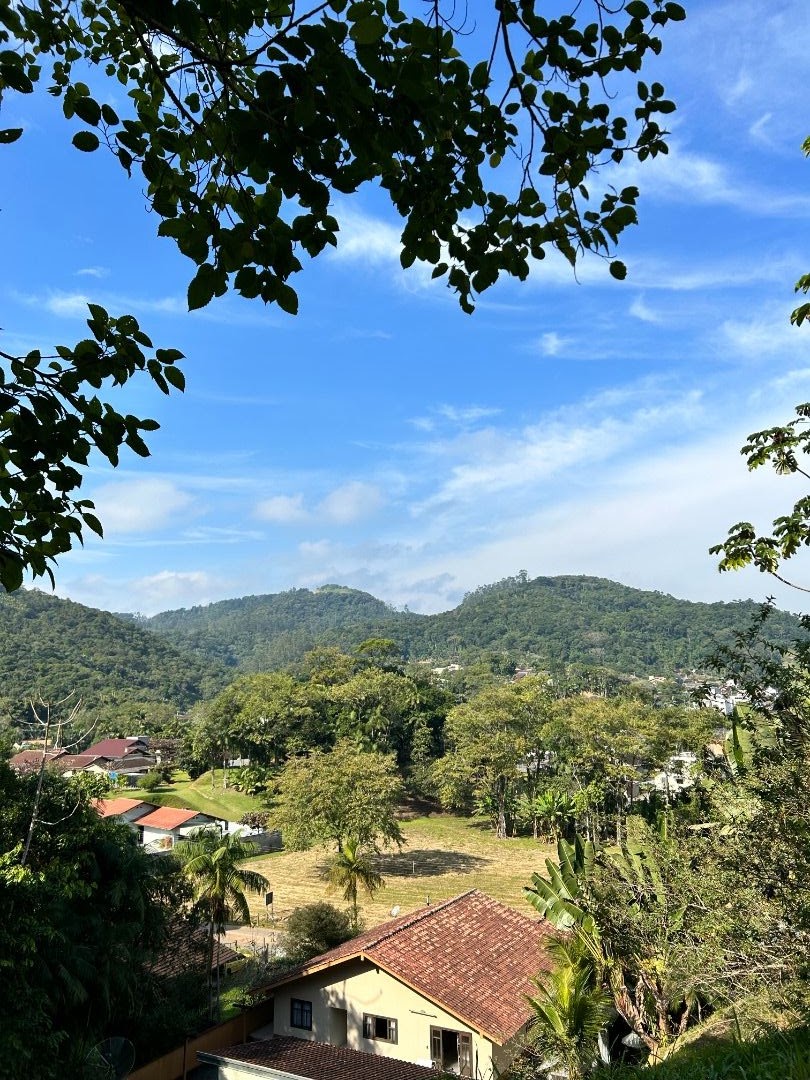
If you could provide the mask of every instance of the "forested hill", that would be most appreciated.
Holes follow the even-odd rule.
[[[227,680],[222,665],[196,657],[127,620],[37,591],[21,591],[0,596],[0,701],[13,716],[31,696],[57,702],[72,692],[81,696],[84,705],[91,710],[103,703],[108,714],[120,709],[124,702],[163,702],[175,709],[184,709],[197,700],[216,692]]]
[[[290,665],[316,644],[336,644],[348,650],[370,636],[390,637],[402,646],[411,659],[465,660],[490,651],[535,658],[537,662],[597,664],[636,673],[666,672],[678,667],[699,667],[716,642],[729,640],[733,631],[747,627],[760,606],[753,601],[708,604],[682,601],[662,593],[637,590],[604,579],[580,576],[526,578],[522,575],[474,591],[454,610],[431,616],[395,611],[367,593],[336,586],[251,597],[157,615],[143,624],[179,645],[239,667],[258,670]],[[770,635],[787,642],[797,632],[796,618],[777,611],[769,622]]]
[[[367,593],[336,585],[328,585],[315,590],[295,589],[280,593],[223,601],[206,606],[165,612],[143,621],[141,625],[201,655],[218,659],[226,664],[254,671],[268,670],[293,664],[315,645],[332,644],[349,650],[370,637],[385,636],[403,642],[401,627],[416,623],[427,617],[399,613]]]

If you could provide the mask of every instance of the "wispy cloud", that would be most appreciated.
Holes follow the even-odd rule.
[[[384,502],[382,493],[376,485],[360,481],[351,481],[336,488],[327,495],[318,506],[317,514],[329,521],[341,525],[348,525],[373,516],[381,507]]]
[[[103,279],[109,276],[110,272],[109,268],[102,266],[93,266],[82,268],[76,271],[76,276],[83,276],[98,279]]]
[[[611,179],[618,186],[636,185],[642,189],[644,198],[695,204],[726,205],[756,216],[810,216],[810,196],[803,192],[787,192],[780,188],[766,186],[749,180],[727,164],[700,152],[691,151],[675,140],[670,140],[670,153],[642,163],[630,162],[616,169]]]
[[[304,497],[301,492],[294,495],[276,495],[267,498],[258,503],[255,510],[256,516],[262,520],[278,524],[294,524],[308,519],[309,515],[304,505]]]
[[[629,310],[630,315],[642,322],[655,325],[664,321],[662,316],[648,305],[642,296],[637,296],[631,303]]]
[[[161,478],[142,478],[138,479],[114,481],[97,487],[90,492],[106,534],[113,538],[118,535],[153,532],[164,528],[181,517],[186,517],[194,501],[191,495],[169,480]]]

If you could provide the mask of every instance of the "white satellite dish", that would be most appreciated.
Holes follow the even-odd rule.
[[[391,909],[389,913],[391,917],[395,917],[399,914],[401,909],[398,904]]]

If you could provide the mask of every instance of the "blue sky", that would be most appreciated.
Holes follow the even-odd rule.
[[[758,573],[720,575],[706,549],[742,517],[762,526],[805,492],[798,480],[748,473],[738,451],[748,432],[788,419],[795,403],[810,398],[808,335],[789,326],[795,278],[810,269],[810,166],[799,150],[810,124],[805,105],[810,73],[807,0],[692,0],[686,22],[666,29],[664,53],[644,77],[660,79],[676,102],[669,156],[604,177],[641,188],[640,224],[621,241],[628,280],[615,283],[601,263],[584,263],[577,273],[550,258],[524,283],[503,283],[485,295],[473,317],[463,315],[450,294],[418,268],[399,269],[397,220],[373,189],[339,201],[340,245],[299,274],[300,314],[294,318],[231,295],[189,315],[183,298],[192,267],[157,231],[139,188],[111,159],[75,152],[57,101],[44,94],[8,101],[2,120],[27,128],[20,142],[3,150],[0,193],[2,348],[11,352],[79,338],[87,298],[136,315],[157,344],[181,348],[188,391],[165,399],[144,380],[115,399],[122,407],[160,420],[148,461],[126,456],[117,470],[95,466],[86,480],[107,534],[59,560],[57,593],[96,607],[146,612],[335,581],[368,590],[396,606],[431,612],[454,606],[468,590],[526,568],[529,574],[594,574],[692,599],[777,596],[786,607],[804,609],[802,594],[779,591]],[[807,564],[790,572],[808,583]]]

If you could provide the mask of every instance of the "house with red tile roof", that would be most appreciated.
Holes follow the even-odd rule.
[[[158,809],[157,805],[137,798],[117,797],[118,798],[100,799],[94,801],[94,805],[101,817],[108,818],[115,818],[121,823],[128,825],[141,838],[136,822]]]
[[[13,756],[9,760],[9,765],[20,774],[27,774],[33,772],[37,772],[41,769],[44,759],[47,765],[66,754],[65,750],[61,748],[44,750],[40,749],[33,749],[23,750]]]
[[[535,989],[531,979],[552,965],[546,949],[550,929],[547,923],[504,905],[475,889],[458,897],[426,907],[385,923],[306,963],[269,987],[274,995],[273,1037],[207,1054],[205,1060],[218,1065],[220,1080],[241,1080],[248,1077],[299,1077],[315,1080],[368,1076],[368,1080],[417,1080],[431,1069],[487,1080],[500,1074],[509,1066],[532,1013],[526,999]],[[308,1050],[289,1040],[301,1040],[313,1044]],[[364,1064],[369,1054],[378,1061]]]
[[[227,827],[227,823],[210,815],[190,809],[179,809],[172,807],[159,807],[138,818],[136,825],[142,844],[150,851],[169,851],[177,841],[187,837],[200,828],[217,828],[221,831]]]

